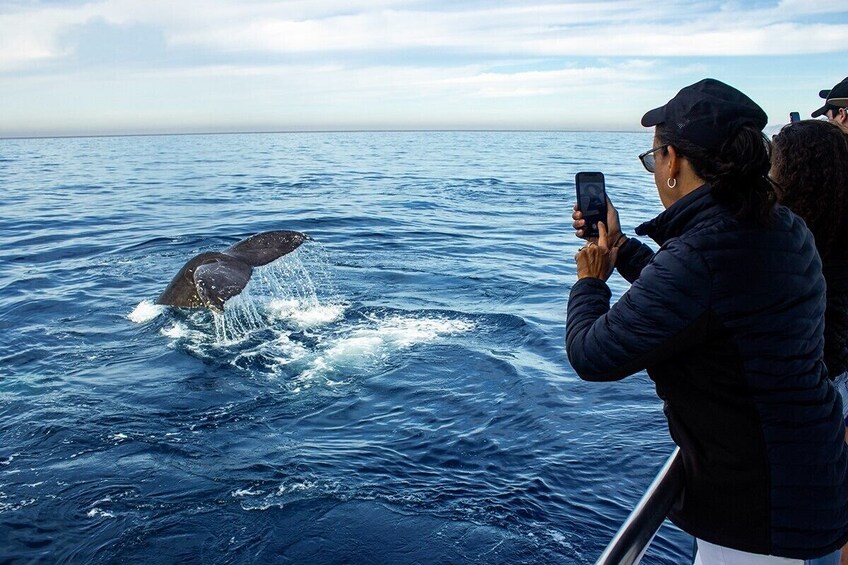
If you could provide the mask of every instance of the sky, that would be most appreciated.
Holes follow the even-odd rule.
[[[724,81],[745,92],[766,110],[770,124],[785,123],[793,109],[805,117],[822,104],[817,94],[848,76],[848,2],[841,0],[603,0],[597,1],[465,0],[0,0],[0,137],[311,130],[444,129],[639,130],[642,113],[665,102],[681,88],[708,76]]]

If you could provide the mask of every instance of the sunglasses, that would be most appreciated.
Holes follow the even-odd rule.
[[[644,167],[649,173],[653,173],[655,169],[655,152],[668,147],[668,143],[654,148],[639,155],[638,157]]]

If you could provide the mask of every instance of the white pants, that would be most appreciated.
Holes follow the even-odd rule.
[[[698,539],[697,542],[698,550],[695,558],[694,565],[804,565],[803,560],[764,555],[745,552],[717,545]]]

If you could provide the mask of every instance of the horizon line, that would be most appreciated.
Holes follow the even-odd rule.
[[[144,137],[177,136],[232,135],[296,134],[311,133],[317,134],[328,133],[474,133],[596,133],[651,133],[648,131],[608,129],[593,130],[589,129],[557,129],[523,128],[418,128],[405,129],[379,128],[369,129],[304,129],[282,130],[253,130],[190,132],[172,132],[75,134],[0,136],[0,141],[9,140],[64,139],[106,138],[117,137]]]

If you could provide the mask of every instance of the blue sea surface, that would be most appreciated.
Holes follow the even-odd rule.
[[[574,255],[581,244],[569,225],[577,170],[602,170],[626,231],[662,210],[653,182],[635,156],[651,146],[651,133],[479,132],[364,132],[253,134],[0,140],[0,563],[298,563],[393,564],[594,563],[673,449],[653,385],[643,372],[616,383],[583,383],[566,359],[563,342],[567,296],[575,278]],[[224,315],[158,306],[154,302],[186,260],[203,251],[221,250],[250,235],[267,230],[299,230],[313,237],[293,253],[257,270],[244,294],[228,303]],[[643,563],[680,563],[689,557],[692,539],[666,522]],[[612,276],[614,299],[627,288],[623,279]]]

